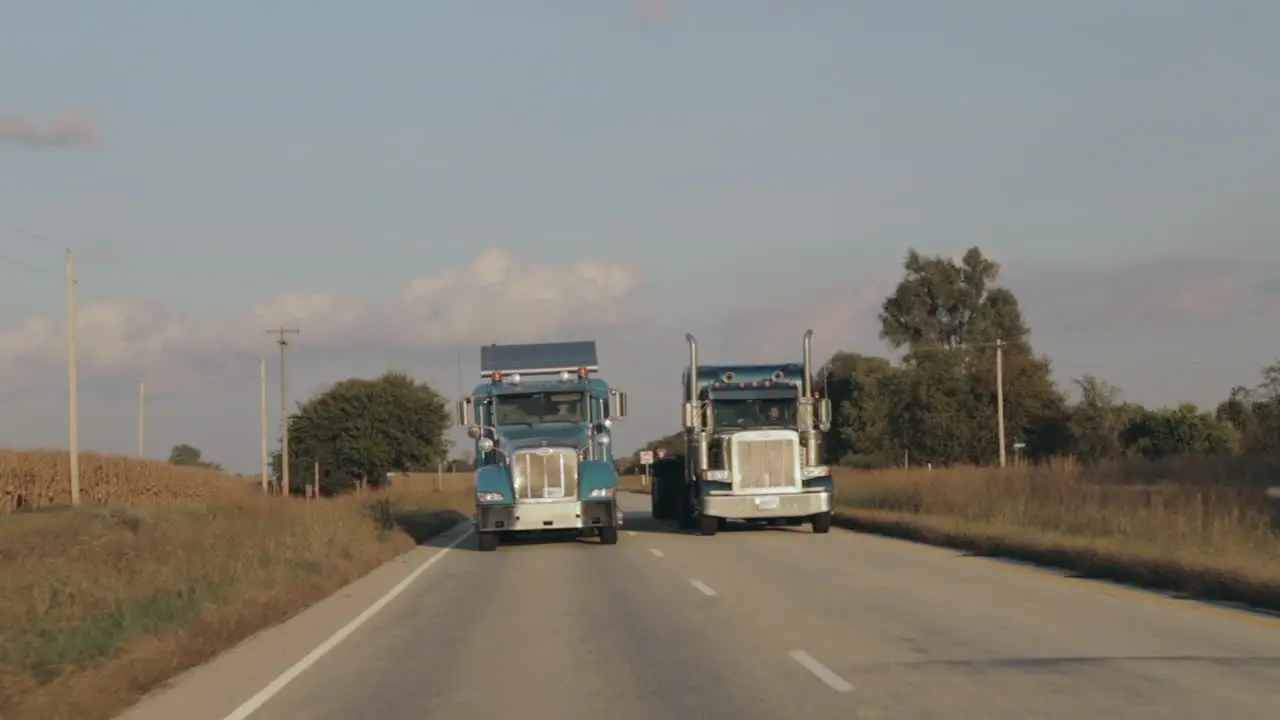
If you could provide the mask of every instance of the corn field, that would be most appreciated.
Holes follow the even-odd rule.
[[[150,504],[169,502],[202,502],[255,491],[258,486],[254,480],[231,475],[211,469],[173,465],[168,462],[82,452],[79,459],[81,503]],[[69,505],[71,501],[69,459],[67,451],[17,451],[0,449],[0,515],[26,510]]]

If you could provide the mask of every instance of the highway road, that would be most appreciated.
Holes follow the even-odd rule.
[[[478,553],[470,536],[446,553],[426,546],[307,612],[182,678],[122,716],[128,720],[297,720],[609,717],[623,720],[693,718],[807,718],[1027,720],[1118,718],[1249,720],[1275,717],[1280,704],[1280,619],[1158,596],[945,550],[842,531],[819,537],[804,529],[728,531],[711,538],[673,532],[649,520],[646,497],[626,495],[627,531],[613,548],[590,540],[504,546],[494,553]],[[362,612],[398,585],[402,590],[372,613]],[[345,626],[342,642],[324,641]]]

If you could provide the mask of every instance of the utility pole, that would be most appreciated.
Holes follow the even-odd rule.
[[[300,334],[300,330],[281,327],[265,331],[278,336],[277,343],[280,349],[280,366],[281,458],[282,467],[281,484],[281,495],[287,495],[290,489],[289,436],[287,398],[286,348],[289,342],[284,338],[290,334]]]
[[[138,402],[138,448],[137,453],[140,458],[144,456],[145,418],[145,378],[140,378],[138,385],[139,389]]]
[[[72,505],[77,507],[80,503],[79,449],[78,434],[78,384],[76,336],[77,328],[76,293],[76,277],[73,253],[68,247],[66,254],[67,307],[68,317],[67,338],[68,360],[68,425],[70,492]]]
[[[1004,344],[1002,339],[998,339],[994,342],[996,351],[997,416],[999,441],[999,463],[1001,468],[1006,468],[1005,408],[1004,403],[1003,358],[1003,348]]]
[[[963,347],[994,347],[996,351],[995,373],[996,377],[997,409],[997,423],[999,458],[999,467],[1005,468],[1007,464],[1003,367],[1003,348],[1005,344],[1002,339],[998,339],[993,342],[985,343],[963,343],[952,346],[937,346],[917,348],[917,350],[933,350],[948,351]]]
[[[268,442],[268,395],[266,359],[260,359],[260,414],[261,452],[260,456],[261,466],[261,483],[264,494],[270,491],[269,483],[270,471]]]

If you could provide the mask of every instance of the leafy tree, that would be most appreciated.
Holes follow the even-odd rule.
[[[1128,420],[1120,401],[1120,392],[1118,388],[1092,375],[1085,375],[1074,380],[1081,392],[1081,401],[1071,410],[1069,426],[1074,442],[1077,455],[1086,462],[1094,462],[1117,455],[1121,449],[1120,435]]]
[[[1121,433],[1121,440],[1126,449],[1149,459],[1158,459],[1183,455],[1202,455],[1235,453],[1239,446],[1239,436],[1235,428],[1215,414],[1200,411],[1194,404],[1184,403],[1178,407],[1144,412],[1129,422]]]
[[[202,454],[199,449],[186,443],[173,446],[169,456],[168,462],[177,465],[192,466],[197,465],[201,462]]]
[[[909,251],[903,264],[904,276],[893,293],[882,303],[880,337],[895,349],[929,347],[954,348],[1001,339],[1010,344],[1024,343],[1029,334],[1012,291],[994,286],[1000,271],[999,263],[984,257],[979,247],[972,247],[958,261],[941,256],[925,256],[913,249]]]
[[[173,446],[168,461],[175,465],[207,468],[223,472],[222,466],[216,463],[209,462],[202,460],[202,452],[197,448],[186,443]]]
[[[1267,399],[1273,399],[1280,398],[1280,359],[1262,370],[1263,383],[1259,386],[1259,390]]]
[[[900,372],[885,358],[838,352],[821,369],[817,389],[832,401],[832,424],[824,439],[824,461],[866,467],[882,467],[894,464],[901,443],[894,442],[890,427],[891,409]]]
[[[905,450],[939,463],[960,462],[989,463],[997,456],[997,393],[994,342],[1002,342],[1004,412],[1008,437],[1023,437],[1030,457],[1042,457],[1067,451],[1069,437],[1066,426],[1066,400],[1053,383],[1049,359],[1035,355],[1030,344],[1030,332],[1013,292],[995,285],[1001,267],[973,247],[958,261],[941,256],[924,256],[912,249],[904,262],[904,278],[882,305],[880,335],[892,348],[909,350],[904,362],[913,401],[899,409],[907,415],[899,421],[912,423],[893,432],[894,437],[903,439]],[[944,447],[929,429],[944,425],[954,428]],[[959,359],[941,357],[954,351]]]
[[[1280,363],[1275,363],[1262,371],[1263,382],[1254,390],[1240,386],[1234,387],[1227,400],[1220,403],[1216,411],[1216,416],[1231,425],[1238,433],[1241,451],[1246,453],[1280,455]]]
[[[423,472],[436,470],[439,462],[447,460],[450,447],[444,436],[450,420],[444,399],[429,385],[415,381],[403,372],[388,372],[372,380],[353,378],[338,382],[300,405],[289,421],[291,491],[298,491],[313,478],[313,465],[318,462],[321,472],[320,485],[322,493],[333,494],[353,488],[361,480],[377,487],[384,482],[387,472]],[[278,483],[280,475],[280,464],[277,452],[273,463]]]

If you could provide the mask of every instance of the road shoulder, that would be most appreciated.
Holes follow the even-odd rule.
[[[430,560],[470,533],[470,523],[464,522],[388,562],[282,623],[257,633],[211,660],[172,679],[119,716],[117,720],[168,720],[179,717],[195,720],[222,720],[233,714],[241,705],[348,624]]]

